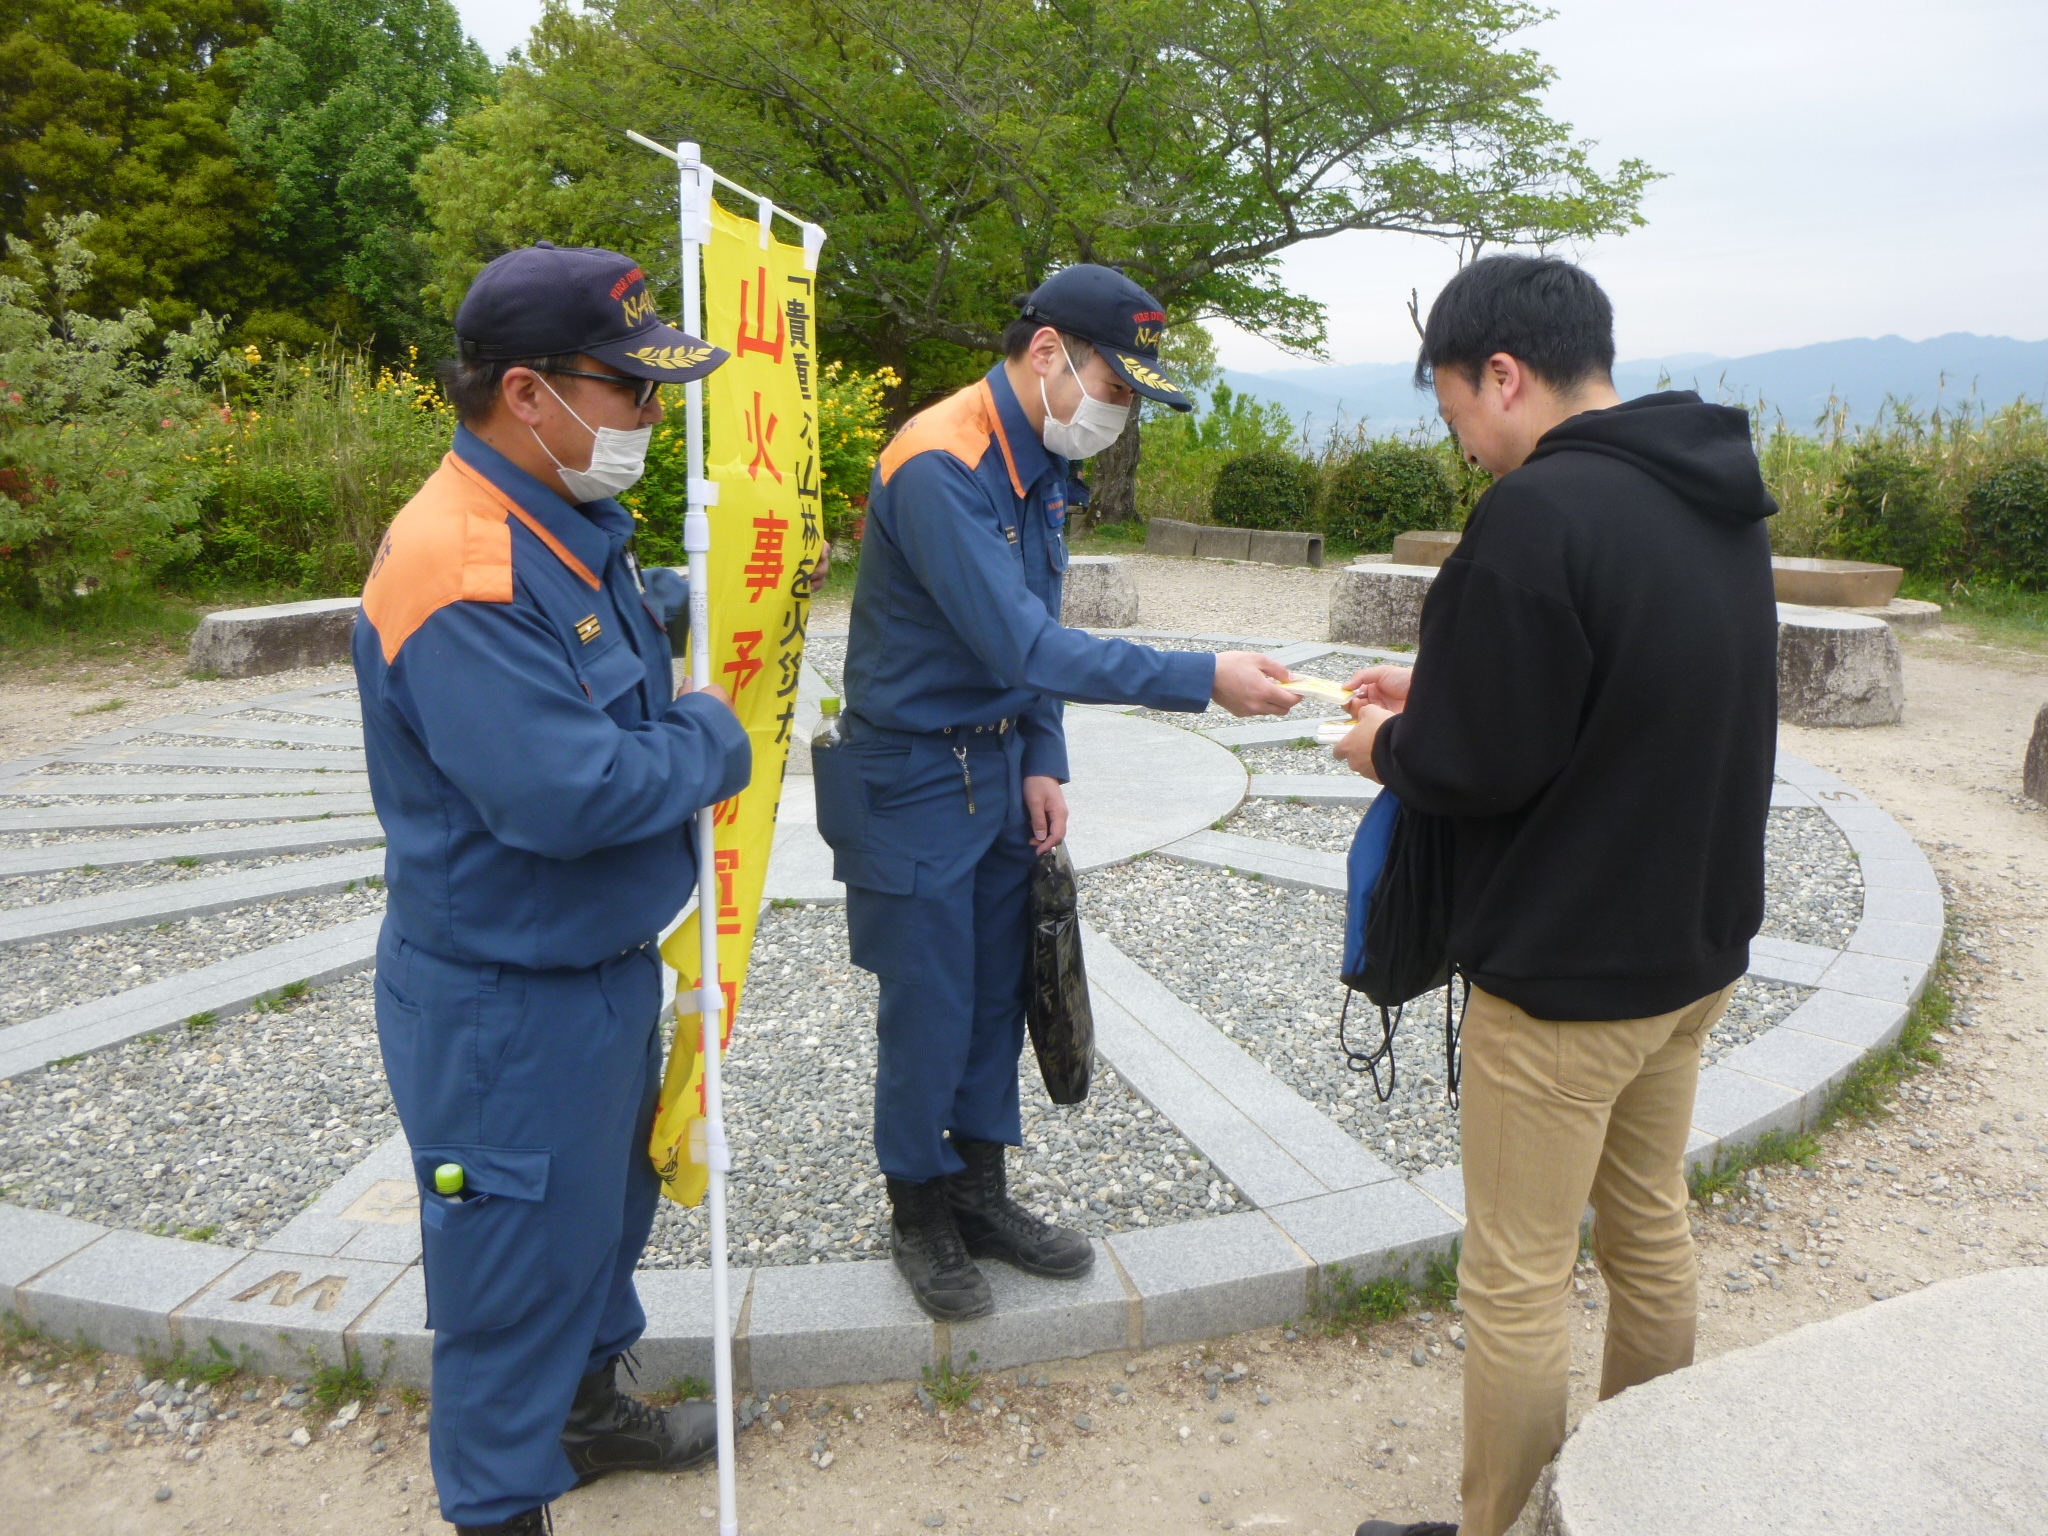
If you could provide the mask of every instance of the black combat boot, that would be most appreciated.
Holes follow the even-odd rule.
[[[456,1525],[457,1536],[552,1536],[553,1526],[547,1506],[543,1505],[501,1521],[482,1525]]]
[[[886,1184],[893,1210],[892,1249],[895,1263],[911,1285],[918,1305],[936,1320],[951,1322],[982,1316],[993,1310],[993,1301],[989,1283],[969,1257],[949,1203],[945,1179],[917,1183],[888,1178]]]
[[[968,1166],[946,1178],[947,1195],[968,1252],[976,1257],[996,1256],[1031,1274],[1057,1278],[1079,1278],[1093,1267],[1093,1247],[1083,1234],[1041,1221],[1007,1195],[1004,1144],[953,1138],[952,1145]]]
[[[581,1379],[560,1441],[581,1487],[613,1471],[679,1471],[698,1464],[715,1453],[717,1444],[717,1410],[714,1404],[693,1401],[662,1410],[620,1391],[616,1381],[617,1356],[603,1367]]]

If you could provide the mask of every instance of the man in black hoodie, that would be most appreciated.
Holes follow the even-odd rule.
[[[1691,1363],[1698,1298],[1683,1165],[1703,1041],[1743,971],[1764,910],[1763,843],[1776,748],[1775,613],[1766,521],[1777,509],[1761,481],[1745,412],[1672,391],[1621,402],[1612,385],[1612,308],[1590,275],[1557,259],[1497,256],[1464,267],[1433,303],[1417,367],[1466,455],[1496,476],[1426,599],[1414,669],[1370,667],[1354,678],[1356,725],[1336,751],[1416,811],[1452,819],[1456,847],[1450,957],[1471,988],[1463,1026],[1461,1124],[1467,1222],[1458,1274],[1467,1330],[1462,1526],[1367,1523],[1359,1536],[1500,1536],[1564,1438],[1569,1348],[1566,1307],[1582,1209],[1595,1207],[1593,1250],[1611,1292],[1600,1397]]]

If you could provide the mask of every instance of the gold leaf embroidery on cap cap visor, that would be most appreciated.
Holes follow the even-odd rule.
[[[649,366],[677,370],[695,367],[709,359],[713,351],[711,347],[670,346],[666,347],[641,347],[628,352],[625,356]]]
[[[1150,387],[1178,392],[1178,386],[1140,360],[1127,354],[1118,354],[1118,358],[1134,379]]]

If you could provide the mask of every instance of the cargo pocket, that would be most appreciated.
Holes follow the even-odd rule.
[[[645,713],[632,690],[647,677],[647,666],[623,639],[614,637],[603,650],[579,657],[579,670],[592,702],[623,725],[641,724]]]
[[[446,1144],[413,1148],[412,1155],[419,1187],[429,1329],[451,1333],[471,1333],[505,1327],[520,1320],[546,1298],[551,1286],[553,1245],[546,1201],[551,1154],[545,1149],[508,1149]],[[465,1189],[462,1198],[443,1197],[434,1188],[434,1169],[451,1162],[464,1169]]]

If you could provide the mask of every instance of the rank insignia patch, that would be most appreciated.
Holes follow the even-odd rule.
[[[576,621],[575,629],[580,642],[587,645],[601,634],[601,625],[594,613]]]

